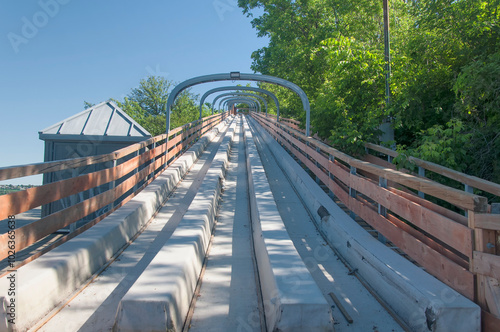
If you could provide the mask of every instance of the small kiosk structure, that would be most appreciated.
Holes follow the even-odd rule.
[[[39,132],[39,138],[45,142],[44,162],[107,154],[135,143],[143,141],[151,137],[150,133],[142,127],[114,103],[110,101],[106,101],[83,111],[51,126]],[[49,183],[112,167],[133,157],[133,155],[117,161],[111,161],[70,170],[66,170],[44,174],[43,184]],[[42,217],[46,216],[98,194],[110,188],[110,184],[105,184],[98,188],[62,199],[42,207]],[[106,211],[97,211],[88,221],[98,216]],[[78,227],[87,221],[78,221]]]

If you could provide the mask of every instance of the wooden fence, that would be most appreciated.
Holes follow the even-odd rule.
[[[419,167],[464,183],[467,190],[463,191],[431,180],[423,176],[420,170],[420,176],[396,169],[390,159],[397,156],[396,152],[370,143],[367,148],[390,157],[389,161],[368,153],[364,160],[354,158],[333,148],[318,140],[304,135],[297,127],[298,123],[280,119],[280,123],[273,118],[253,112],[252,116],[283,146],[293,154],[351,211],[360,217],[432,275],[481,306],[483,331],[500,331],[500,263],[498,239],[500,228],[500,214],[493,214],[494,210],[486,198],[472,193],[471,188],[477,188],[500,197],[500,185],[460,173],[435,164],[412,158]],[[454,209],[444,207],[428,200],[429,195],[450,204]]]
[[[15,268],[23,265],[93,226],[131,199],[158,176],[163,170],[175,160],[200,137],[227,117],[229,113],[223,113],[210,116],[171,130],[167,142],[165,133],[139,143],[133,144],[109,154],[20,166],[0,168],[0,181],[22,177],[61,171],[91,165],[103,165],[111,161],[113,166],[102,170],[50,183],[0,196],[0,221],[5,222],[16,215],[53,202],[82,193],[107,184],[107,190],[71,205],[15,230],[15,251],[19,252],[51,234],[71,225],[84,218],[100,210],[104,212],[50,246],[21,262],[17,262]],[[0,234],[0,260],[5,259],[14,252],[9,249],[9,233]]]

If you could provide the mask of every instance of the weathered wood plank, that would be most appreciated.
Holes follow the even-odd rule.
[[[350,196],[333,180],[329,180],[329,187],[342,202],[351,210],[362,218],[389,239],[402,250],[408,254],[431,273],[470,299],[474,298],[473,274],[463,267],[442,255],[442,254],[403,230],[358,200]],[[332,155],[355,167],[408,186],[435,196],[449,201],[449,188],[425,179],[420,179],[410,175],[357,160],[340,152],[321,146],[324,152],[333,152]],[[458,205],[480,210],[485,209],[485,204],[481,199],[474,201],[478,197],[462,195],[462,191],[452,191],[451,195],[457,201]],[[470,236],[470,230],[463,226],[420,205],[416,217],[422,221],[425,214],[437,216],[442,220],[447,220],[446,222],[460,227],[460,231],[466,230]],[[343,180],[348,186],[353,184],[351,176],[344,171],[337,165],[330,161],[328,169],[338,179]],[[397,195],[387,189],[385,204],[390,205],[387,200],[392,194],[403,202],[402,208],[411,211],[416,203]],[[291,143],[298,146],[296,137],[288,142],[280,142],[293,151]],[[306,164],[311,162],[300,153],[296,156]],[[296,135],[302,139],[308,140],[308,138]],[[290,137],[290,134],[280,135]],[[466,252],[470,250],[461,248]],[[423,216],[421,211],[426,211]]]
[[[16,229],[16,250],[19,251],[48,235],[75,222],[96,211],[110,204],[120,197],[133,187],[141,180],[151,173],[155,166],[153,163],[139,172],[138,172],[114,188],[62,210],[24,226]],[[6,258],[7,249],[8,233],[0,235],[0,259]]]
[[[499,282],[497,278],[486,277],[486,282],[485,289],[486,287],[485,297],[489,312],[496,316],[496,317],[500,317],[500,291]]]
[[[500,231],[500,214],[494,214],[476,213],[475,216],[475,227],[478,228],[490,230]]]
[[[328,186],[335,194],[347,207],[380,232],[387,238],[421,265],[425,267],[428,271],[439,279],[465,296],[471,299],[474,297],[473,274],[460,265],[447,258],[435,250],[408,233],[355,198],[351,197],[337,184],[332,180]]]
[[[399,155],[398,152],[395,151],[385,147],[371,143],[366,143],[365,146],[366,147],[372,150],[385,154],[394,158],[398,156]]]
[[[474,261],[473,272],[486,276],[498,279],[500,279],[500,256],[495,255],[478,251],[473,251],[473,257]]]
[[[495,316],[483,309],[481,313],[481,318],[482,332],[496,332],[500,331],[500,318]]]
[[[466,269],[450,260],[445,257],[404,231],[376,212],[364,207],[363,204],[350,196],[348,205],[351,210],[393,242],[396,246],[425,268],[430,273],[449,286],[470,299],[474,298],[474,275]]]
[[[166,139],[166,134],[162,134],[146,140],[142,142],[133,144],[129,146],[108,154],[86,157],[62,160],[50,162],[36,163],[28,165],[23,165],[4,167],[0,168],[0,181],[22,177],[48,173],[58,171],[82,167],[114,160],[120,159],[145,147],[152,144]],[[169,132],[169,137],[171,137],[191,126],[193,124],[187,124],[185,125],[174,129]],[[223,115],[214,115],[204,119],[212,119],[216,121],[223,117]],[[194,123],[198,123],[197,119]]]
[[[387,189],[381,187],[365,179],[353,174],[349,174],[350,178],[350,186],[357,191],[367,196],[391,211],[412,223],[414,225],[421,229],[465,255],[469,257],[472,255],[472,230],[465,226],[445,217],[414,202],[406,199]]]
[[[24,190],[0,196],[0,221],[6,218],[10,215],[15,215],[32,209],[39,206],[44,205],[75,194],[84,191],[91,189],[118,179],[155,157],[154,150],[148,150],[141,155],[133,158],[126,162],[111,168],[51,183],[45,185]]]
[[[345,169],[343,165],[336,161],[331,161],[330,159],[328,166],[328,171],[335,177],[344,183],[345,185],[350,186],[350,181],[349,170]]]
[[[48,252],[54,249],[80,234],[87,230],[101,221],[110,214],[120,208],[134,197],[141,191],[150,183],[160,175],[159,173],[152,178],[147,181],[135,192],[125,198],[117,205],[111,210],[106,212],[105,213],[83,225],[72,232],[67,234],[55,242],[46,247],[32,255],[20,262],[16,263],[14,269],[16,270],[39,257]],[[165,163],[160,162],[155,168],[161,166]],[[7,272],[0,276],[0,278],[9,273]]]
[[[463,225],[468,227],[468,221],[466,217],[462,215],[450,210],[429,201],[414,194],[394,188],[387,188],[392,191],[398,195],[403,197],[439,214],[440,214]]]
[[[455,253],[444,247],[416,229],[392,215],[393,214],[388,214],[386,218],[392,223],[416,239],[457,264],[467,269],[470,264]],[[350,199],[346,189],[341,187],[335,180],[331,180],[328,184],[329,189],[348,207]],[[365,208],[370,208],[374,213],[378,213],[373,207],[364,202]],[[393,241],[392,237],[387,237],[389,241]]]
[[[454,180],[461,182],[470,186],[487,192],[495,195],[500,197],[500,185],[483,179],[460,172],[451,169],[431,162],[425,161],[421,159],[413,157],[407,158],[416,165],[424,168],[433,172],[447,177]],[[369,143],[364,146],[370,149],[389,155],[396,158],[399,154],[395,151],[373,144]]]
[[[38,206],[87,190],[118,179],[132,171],[150,160],[154,161],[116,187],[84,201],[55,213],[23,227],[16,229],[16,250],[20,250],[34,243],[47,235],[72,223],[110,204],[131,189],[140,181],[144,180],[157,169],[164,165],[164,157],[153,160],[166,151],[166,145],[163,144],[153,149],[149,150],[115,167],[38,187],[9,195],[0,196],[0,213],[6,214],[4,218],[18,213],[24,209],[29,210],[33,205]],[[147,141],[123,149],[105,156],[112,156],[117,159],[122,158],[126,152],[142,149],[157,141],[165,139],[166,135],[160,135]],[[8,234],[2,234],[0,238],[0,259],[6,258]],[[222,116],[215,115],[210,123],[215,125]],[[86,162],[93,158],[79,158]],[[186,144],[179,144],[180,150]],[[17,206],[14,202],[20,202]],[[125,201],[131,199],[126,197]],[[145,182],[149,183],[152,179]],[[143,186],[138,190],[142,190]]]
[[[354,158],[312,138],[307,137],[301,133],[294,131],[295,138],[289,139],[295,144],[300,139],[304,141],[309,142],[311,146],[317,146],[326,154],[330,154],[354,167],[371,173],[376,175],[401,184],[430,195],[444,200],[461,208],[478,212],[485,212],[487,209],[487,198],[472,194],[449,187],[424,178],[421,178],[395,170],[376,165]],[[274,120],[270,119],[268,121],[272,122]]]

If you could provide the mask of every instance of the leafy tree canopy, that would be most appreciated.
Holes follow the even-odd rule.
[[[150,76],[141,80],[138,87],[132,88],[130,93],[125,97],[123,101],[116,101],[117,105],[154,136],[164,133],[166,128],[166,109],[168,97],[172,89],[176,84],[162,77],[156,76]],[[194,121],[199,118],[199,97],[190,92],[190,89],[186,89],[177,97],[172,107],[170,120],[172,129]],[[209,110],[206,104],[203,109],[203,116],[209,115]]]
[[[299,85],[310,97],[313,130],[337,147],[349,153],[363,153],[363,142],[378,142],[380,124],[391,117],[395,131],[395,139],[399,150],[405,154],[410,154],[493,181],[500,182],[500,79],[500,0],[487,1],[475,0],[389,0],[389,13],[391,53],[390,104],[386,103],[383,17],[382,0],[239,0],[238,4],[246,15],[253,17],[252,24],[259,36],[268,36],[270,44],[252,53],[254,71],[287,79]],[[284,88],[264,85],[279,97],[283,116],[304,120],[300,100]]]

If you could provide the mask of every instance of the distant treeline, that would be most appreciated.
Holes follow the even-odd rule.
[[[0,195],[3,195],[18,191],[23,190],[30,188],[35,187],[35,185],[14,185],[8,184],[10,185],[0,185]]]

